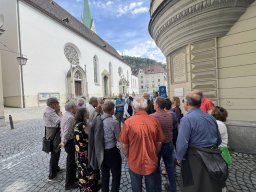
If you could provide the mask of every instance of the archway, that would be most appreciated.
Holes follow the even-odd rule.
[[[82,75],[80,71],[76,71],[76,73],[74,75],[74,80],[75,92],[75,96],[78,97],[82,96],[83,95],[83,91],[82,87],[83,79]]]
[[[123,77],[122,77],[119,82],[119,93],[125,94],[129,92],[129,81],[128,81]]]
[[[103,84],[102,89],[103,94],[101,94],[105,97],[107,97],[111,95],[111,91],[110,80],[111,76],[110,78],[110,74],[105,68],[101,74],[102,78],[102,86]]]
[[[104,97],[110,96],[109,95],[109,89],[108,91],[109,83],[108,82],[109,80],[107,76],[104,76],[103,78],[104,92]]]
[[[72,73],[70,69],[68,72],[67,77],[68,93],[68,97],[70,98],[84,96],[82,95],[87,95],[86,93],[87,89],[86,78],[86,74],[84,70],[79,66],[77,66],[72,68]]]

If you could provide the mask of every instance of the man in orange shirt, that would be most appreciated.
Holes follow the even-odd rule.
[[[125,155],[128,161],[129,171],[131,179],[132,190],[138,192],[142,192],[142,178],[145,177],[146,191],[149,192],[156,192],[156,171],[158,164],[158,154],[161,148],[161,144],[165,138],[163,132],[159,123],[156,119],[147,115],[146,111],[147,105],[147,101],[143,97],[139,97],[134,99],[133,103],[135,111],[135,115],[125,121],[123,129],[121,132],[119,140],[122,144],[122,148]]]

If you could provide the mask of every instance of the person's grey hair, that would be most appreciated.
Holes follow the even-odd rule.
[[[77,106],[81,106],[80,107],[84,105],[85,101],[83,98],[79,98],[77,101]]]
[[[148,96],[149,97],[150,96],[149,93],[145,92],[144,91],[143,96]]]
[[[99,97],[98,99],[98,103],[101,104],[105,103],[104,102],[104,98],[103,97]]]
[[[68,101],[65,105],[65,110],[68,111],[73,108],[76,107],[76,103],[73,101]]]
[[[134,97],[133,104],[135,111],[137,109],[146,110],[147,106],[147,100],[142,97],[136,97],[135,99]]]
[[[49,106],[50,106],[55,103],[59,103],[58,99],[55,97],[52,97],[48,98],[46,103],[48,107]]]
[[[200,90],[195,89],[195,90],[192,91],[192,93],[199,95],[202,99],[203,97],[203,92]]]
[[[91,104],[95,102],[97,102],[98,98],[97,100],[97,97],[91,97],[89,100],[89,104]]]
[[[107,113],[107,114],[111,113],[114,108],[115,108],[115,104],[111,101],[105,101],[103,105],[102,106],[103,112]]]

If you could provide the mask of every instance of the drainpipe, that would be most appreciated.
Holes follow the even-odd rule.
[[[19,57],[20,57],[24,56],[22,54],[21,39],[20,24],[20,19],[19,4],[19,0],[17,0],[17,12],[18,28],[18,35],[19,51]],[[23,72],[23,67],[24,66],[20,65],[20,69],[21,81],[22,97],[22,108],[25,108],[25,98],[24,87]]]

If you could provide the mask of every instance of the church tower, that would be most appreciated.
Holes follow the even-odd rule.
[[[96,29],[93,18],[92,17],[90,11],[90,9],[88,0],[84,0],[83,16],[83,18],[82,18],[84,26],[85,26],[90,29],[96,33]]]

